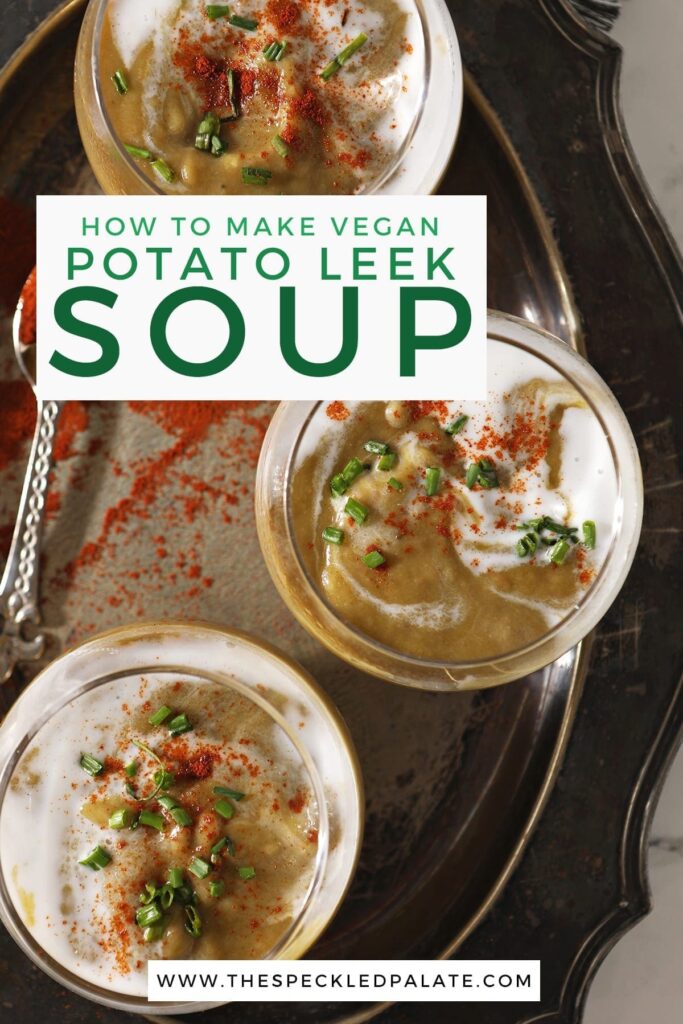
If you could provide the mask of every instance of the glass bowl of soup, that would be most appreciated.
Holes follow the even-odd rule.
[[[325,645],[353,665],[389,681],[432,690],[475,689],[512,681],[552,662],[575,645],[597,624],[617,595],[634,557],[642,518],[642,480],[635,441],[616,399],[594,369],[568,345],[526,322],[495,312],[488,317],[488,387],[486,401],[374,402],[285,402],[277,409],[262,450],[256,489],[257,519],[261,547],[275,585],[300,622]]]
[[[86,153],[100,185],[108,194],[280,194],[429,193],[436,188],[451,155],[460,121],[463,95],[462,67],[454,28],[444,0],[372,0],[360,7],[311,0],[240,0],[231,6],[206,4],[201,0],[160,0],[152,5],[133,0],[91,0],[85,15],[77,51],[75,77],[76,112]]]
[[[0,727],[0,917],[19,946],[44,972],[82,996],[128,1012],[178,1013],[204,1009],[213,1004],[152,1004],[146,999],[146,966],[149,959],[295,959],[304,955],[332,918],[353,876],[362,837],[363,800],[360,770],[349,734],[330,700],[301,668],[265,644],[239,633],[195,623],[152,623],[113,630],[72,649],[45,669],[19,698]]]

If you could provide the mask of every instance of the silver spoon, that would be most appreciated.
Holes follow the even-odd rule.
[[[40,551],[46,506],[46,499],[56,427],[64,401],[42,401],[36,397],[37,403],[36,425],[10,549],[0,584],[0,684],[9,679],[18,663],[38,660],[44,652],[45,636],[42,632],[29,638],[25,629],[27,624],[40,625],[38,598]],[[12,332],[14,352],[21,371],[35,393],[35,344],[25,344],[20,337],[24,304],[23,290],[13,319]]]

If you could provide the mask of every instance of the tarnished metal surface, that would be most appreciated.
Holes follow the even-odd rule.
[[[489,194],[490,304],[537,321],[566,339],[580,342],[569,281],[584,319],[588,354],[621,399],[641,440],[650,500],[643,550],[625,591],[601,627],[566,767],[521,867],[492,911],[480,922],[491,892],[519,853],[553,775],[577,694],[570,657],[551,671],[476,698],[403,691],[360,675],[331,657],[302,632],[275,595],[257,550],[250,502],[254,465],[271,406],[235,404],[173,416],[173,407],[147,404],[70,406],[62,424],[43,578],[45,627],[53,639],[50,653],[90,632],[140,616],[177,615],[215,619],[269,637],[300,660],[333,694],[351,727],[363,761],[368,793],[368,829],[358,878],[337,921],[315,953],[328,956],[438,956],[478,922],[461,951],[464,956],[542,956],[543,1007],[462,1007],[459,1021],[507,1024],[548,1013],[547,1019],[574,1021],[587,974],[612,935],[646,908],[639,843],[645,808],[678,725],[677,681],[682,661],[675,600],[681,601],[680,489],[681,412],[674,399],[681,369],[680,318],[665,276],[682,296],[679,267],[641,195],[609,106],[614,58],[608,45],[580,30],[560,3],[547,4],[554,17],[524,0],[462,0],[453,11],[471,76],[459,147],[443,191],[485,191]],[[0,259],[0,300],[12,303],[31,262],[30,208],[36,192],[93,190],[75,132],[69,82],[80,3],[76,3],[39,39],[0,91],[0,193],[6,198],[2,226],[12,254]],[[34,969],[3,934],[0,938],[0,1006],[21,1023],[44,1011],[59,1024],[121,1019],[65,993]],[[0,525],[10,525],[31,409],[14,375],[8,345],[0,355],[0,448],[12,456],[0,476]],[[346,1019],[342,1007],[227,1007],[208,1015],[215,1022],[320,1022]],[[403,1023],[420,1019],[419,1005],[387,1009],[386,1019]],[[452,1020],[453,1008],[443,1005],[429,1011],[435,1021]],[[666,346],[666,373],[653,357],[656,345]],[[651,240],[638,228],[628,202],[637,206]],[[510,150],[488,103],[510,135],[515,150]],[[557,259],[550,224],[569,275]]]

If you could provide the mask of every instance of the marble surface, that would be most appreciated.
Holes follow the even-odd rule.
[[[602,963],[588,995],[583,1024],[639,1024],[650,1021],[672,1024],[683,1017],[683,975],[680,952],[683,941],[683,747],[673,762],[655,812],[649,844],[649,872],[654,910],[622,939]],[[622,104],[629,135],[644,174],[679,247],[683,250],[683,129],[679,114],[683,93],[683,62],[680,55],[683,42],[683,5],[680,0],[623,0],[623,8],[612,34],[624,48],[622,83]]]

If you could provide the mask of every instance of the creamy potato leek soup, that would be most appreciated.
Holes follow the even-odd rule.
[[[291,512],[296,541],[310,577],[339,616],[368,636],[405,655],[445,662],[487,659],[523,648],[544,635],[577,605],[594,580],[611,544],[618,485],[611,450],[598,418],[572,384],[545,361],[517,346],[489,339],[489,393],[486,401],[322,403],[302,436],[291,486]]]
[[[3,803],[0,833],[3,869],[12,898],[32,936],[59,963],[83,979],[123,994],[145,995],[147,958],[262,958],[287,931],[305,899],[315,866],[319,816],[308,776],[292,743],[264,710],[236,692],[206,680],[199,682],[163,674],[152,680],[137,675],[101,685],[69,702],[39,730],[19,760]]]
[[[275,194],[354,193],[367,188],[392,164],[411,129],[420,104],[425,65],[421,20],[411,0],[368,0],[360,6],[332,0],[237,0],[229,5],[208,4],[200,0],[157,0],[152,5],[135,0],[111,0],[106,9],[99,54],[99,89],[114,132],[141,170],[164,190],[197,193],[253,193],[259,189]]]

